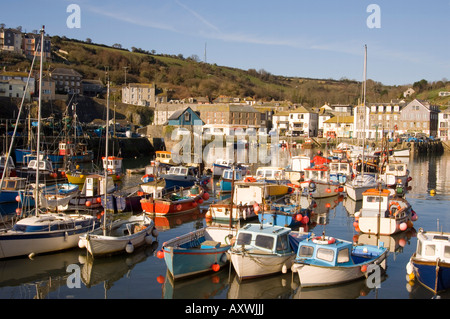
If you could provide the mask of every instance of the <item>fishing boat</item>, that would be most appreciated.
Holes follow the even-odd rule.
[[[39,199],[40,206],[53,211],[62,211],[68,209],[70,200],[78,195],[80,191],[78,185],[67,183],[56,183],[58,184],[48,185],[40,188]]]
[[[78,246],[83,249],[85,248],[88,252],[88,253],[94,257],[104,256],[122,253],[133,253],[136,248],[145,245],[149,245],[153,243],[153,237],[157,238],[158,233],[154,227],[154,221],[145,214],[133,215],[126,219],[118,219],[100,228],[79,237]]]
[[[392,195],[392,192],[387,189],[369,189],[363,193],[363,201],[361,210],[355,213],[355,227],[363,233],[386,235],[391,235],[401,231],[404,231],[413,227],[413,221],[416,221],[418,217],[406,199]]]
[[[290,163],[289,168],[285,170],[286,178],[290,180],[290,183],[294,185],[294,187],[299,186],[301,181],[304,179],[304,171],[305,169],[310,167],[311,165],[311,160],[309,156],[303,155],[299,155],[297,156],[293,156]]]
[[[166,184],[166,188],[170,190],[176,187],[191,187],[199,180],[197,176],[198,174],[198,168],[193,166],[188,167],[182,166],[172,166],[166,174],[161,174],[160,177],[164,179]]]
[[[5,169],[6,168],[5,176],[8,177],[12,177],[16,176],[16,174],[15,165],[13,160],[12,157],[5,155],[0,155],[0,175],[4,176],[3,175],[3,172]]]
[[[27,211],[22,211],[23,215],[29,215],[16,222],[10,230],[0,233],[0,259],[9,258],[29,255],[30,258],[36,254],[54,252],[76,247],[79,236],[91,230],[95,229],[98,225],[96,218],[90,215],[53,213],[41,212],[38,202],[36,207]],[[38,114],[37,141],[37,154],[40,154],[41,108],[41,96],[39,93]],[[40,45],[41,50],[40,55],[41,59],[40,64],[40,79],[39,83],[42,84],[43,52],[43,45]],[[36,181],[39,181],[39,156],[36,160]],[[44,42],[44,26],[41,30],[40,44]],[[39,183],[36,183],[36,193],[39,193]],[[34,58],[31,67],[33,69]],[[38,92],[42,92],[41,86]]]
[[[314,198],[321,198],[336,196],[339,192],[343,191],[343,187],[336,181],[334,182],[330,180],[329,175],[329,167],[325,165],[315,165],[312,167],[305,169],[305,175],[304,180],[300,182],[300,186],[302,189],[304,194],[310,196]]]
[[[172,153],[169,151],[156,151],[155,154],[155,161],[158,162],[165,164],[173,165],[175,164],[172,158]]]
[[[17,201],[17,196],[19,196],[19,192],[26,189],[28,180],[24,177],[6,177],[8,178],[4,178],[0,193],[0,204],[7,203],[12,203]]]
[[[423,229],[419,229],[417,236],[417,243],[416,250],[410,259],[406,267],[409,280],[417,279],[422,285],[436,294],[444,291],[450,289],[450,233],[438,231],[424,231]]]
[[[290,184],[290,180],[286,177],[286,173],[284,168],[280,167],[272,167],[268,166],[270,167],[261,167],[257,168],[256,175],[255,174],[256,181],[268,183],[279,184],[283,184],[285,185]]]
[[[88,150],[88,147],[86,143],[74,143],[70,141],[67,140],[59,142],[57,154],[47,154],[48,159],[53,163],[58,164],[62,164],[66,161],[70,161],[74,163],[78,163],[89,162],[94,159],[94,155],[92,150]]]
[[[386,269],[388,249],[384,247],[371,245],[354,245],[350,242],[323,235],[321,236],[313,236],[300,242],[295,260],[291,268],[293,273],[298,273],[301,287],[321,286],[325,286],[338,284],[362,278],[370,272],[371,268],[379,266],[383,269]]]
[[[409,157],[410,155],[410,148],[406,147],[408,148],[394,149],[392,150],[393,154],[391,154],[395,157]]]
[[[164,258],[166,264],[169,272],[174,280],[207,273],[214,271],[218,271],[223,267],[229,263],[228,251],[231,247],[231,240],[236,234],[236,229],[227,227],[212,226],[208,226],[169,240],[163,243],[162,248],[156,255],[160,258]]]
[[[353,171],[351,163],[345,160],[340,160],[342,161],[332,161],[329,165],[329,169],[330,181],[340,183],[338,184],[344,185],[348,181],[352,180]]]
[[[383,173],[379,175],[380,179],[385,183],[387,187],[393,187],[401,183],[403,186],[407,186],[408,182],[413,179],[409,175],[410,172],[407,168],[407,164],[402,162],[397,161],[393,162],[394,161],[390,161],[385,165]]]
[[[232,190],[233,170],[234,172],[234,181],[240,181],[244,179],[244,176],[240,170],[230,169],[225,169],[222,174],[221,178],[219,180],[219,191],[222,193],[227,192],[231,192]]]
[[[117,182],[121,180],[123,176],[123,170],[122,166],[123,158],[115,156],[108,156],[106,160],[106,157],[102,157],[103,169],[108,172],[108,175],[111,176],[114,182]]]
[[[287,272],[291,267],[295,257],[296,253],[290,243],[291,240],[299,241],[308,237],[310,233],[296,233],[295,237],[290,235],[292,231],[290,228],[273,225],[247,224],[239,230],[235,242],[230,251],[231,262],[236,273],[240,280],[260,277],[283,272]]]
[[[188,213],[199,209],[198,205],[203,203],[203,201],[209,199],[209,194],[203,190],[203,188],[198,185],[188,188],[180,188],[174,191],[168,192],[161,197],[150,197],[141,199],[142,210],[149,214],[168,215],[186,213]]]
[[[352,180],[348,180],[345,184],[345,189],[347,196],[351,199],[355,201],[359,201],[363,199],[363,193],[370,189],[376,188],[382,183],[378,179],[376,174],[368,173],[361,174],[357,174]]]
[[[37,170],[39,170],[39,181],[44,182],[50,182],[56,180],[57,175],[53,167],[52,162],[43,158],[38,159],[40,160],[34,159],[30,160],[26,167],[17,168],[16,171],[18,177],[24,177],[31,181],[35,180]]]
[[[293,194],[291,196],[271,204],[269,210],[258,213],[258,218],[261,224],[275,225],[280,226],[294,228],[300,226],[305,226],[309,224],[311,214],[315,205],[315,201],[307,196],[302,196],[297,193],[297,195]]]
[[[232,164],[234,163],[234,160],[232,159],[216,159],[216,160],[212,165],[212,170],[213,176],[222,176],[223,171],[226,169],[230,169]]]
[[[69,204],[74,209],[82,207],[97,208],[101,207],[102,204],[101,199],[101,195],[108,194],[114,192],[117,188],[113,181],[112,177],[108,175],[106,179],[107,180],[106,191],[105,188],[105,176],[97,174],[92,174],[86,176],[84,184],[79,194],[76,196],[70,199]]]

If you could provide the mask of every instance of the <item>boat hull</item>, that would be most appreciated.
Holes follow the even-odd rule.
[[[152,232],[154,228],[154,223],[150,218],[146,217],[145,220],[146,225],[138,224],[141,226],[139,231],[130,233],[130,229],[126,228],[126,224],[130,222],[130,220],[123,220],[120,224],[115,226],[118,232],[117,236],[107,235],[103,235],[103,229],[98,230],[80,237],[77,245],[81,248],[86,248],[89,253],[94,257],[99,256],[109,255],[127,252],[133,252],[135,248],[142,246],[146,244],[151,244],[153,235]],[[131,244],[132,246],[131,251],[127,251],[127,245]],[[133,216],[135,222],[139,222],[137,216]]]
[[[400,227],[402,223],[406,224],[409,229],[412,225],[411,218],[411,213],[405,212],[404,216],[399,218],[390,217],[386,217],[378,218],[377,216],[373,216],[359,217],[358,221],[358,225],[359,229],[362,233],[374,234],[387,235],[392,235],[402,231]]]
[[[290,269],[295,258],[295,253],[293,252],[289,254],[255,254],[250,252],[248,253],[238,250],[230,250],[231,262],[240,280],[248,279],[271,275],[282,272],[283,267]]]
[[[304,193],[309,195],[313,198],[324,198],[336,196],[338,193],[339,195],[341,185],[337,184],[333,184],[321,182],[311,181],[305,181],[300,183],[301,188],[302,188]]]
[[[218,203],[216,204],[212,204],[210,205],[205,217],[215,220],[224,221],[230,221],[230,204],[222,203]],[[253,205],[233,205],[232,212],[231,220],[234,222],[240,220],[248,220],[258,217],[254,209]],[[232,200],[229,197],[228,200]]]
[[[412,257],[410,262],[413,267],[413,271],[415,276],[420,283],[427,288],[432,291],[436,293],[449,289],[450,289],[450,263],[442,262],[436,263],[436,261],[430,261],[422,260],[418,258]]]
[[[367,273],[360,270],[363,265],[377,264],[381,265],[384,269],[386,268],[385,261],[387,255],[387,251],[374,260],[364,263],[360,263],[350,266],[333,266],[333,267],[310,264],[302,263],[294,263],[291,270],[295,273],[298,273],[301,287],[325,286],[338,284],[355,280],[365,277]]]

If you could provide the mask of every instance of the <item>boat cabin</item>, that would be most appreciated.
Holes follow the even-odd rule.
[[[387,164],[385,168],[385,174],[387,174],[397,176],[404,176],[408,174],[407,171],[407,165],[404,163],[399,162],[393,163],[391,162]]]
[[[2,155],[1,157],[0,155],[0,172],[6,165],[6,155]],[[14,162],[11,156],[9,156],[8,161],[8,169],[14,169],[15,167]]]
[[[263,254],[278,253],[285,253],[291,251],[289,240],[289,234],[292,229],[279,226],[270,226],[266,225],[262,226],[259,224],[247,224],[238,231],[235,247],[242,247],[247,250],[253,250],[253,252],[257,251]]]
[[[225,180],[232,180],[233,176],[233,169],[225,169],[222,174],[222,179]],[[239,170],[234,170],[234,180],[238,181],[243,179],[242,172]]]
[[[156,151],[155,154],[156,154],[155,161],[166,164],[173,164],[172,157],[172,155],[170,151]]]
[[[257,169],[256,174],[256,179],[259,180],[267,179],[268,180],[284,180],[286,179],[285,172],[284,168],[276,167],[261,167]]]
[[[105,195],[105,181],[104,183],[105,177],[102,175],[96,174],[87,175],[82,189],[81,194],[88,197],[92,196]],[[107,193],[109,193],[116,189],[116,186],[111,176],[107,176]]]
[[[331,162],[329,165],[330,180],[333,181],[341,183],[345,183],[348,177],[349,178],[352,174],[352,167],[350,163],[346,162]]]
[[[108,170],[109,173],[114,174],[121,174],[122,172],[122,162],[123,158],[113,156],[109,156],[107,160],[105,159],[107,158],[103,157],[102,156],[103,168]]]
[[[294,156],[293,155],[292,160],[291,170],[294,171],[300,172],[305,170],[305,168],[309,168],[311,163],[310,157],[306,156]]]
[[[417,237],[416,257],[422,259],[431,261],[435,261],[438,259],[442,262],[450,263],[450,233],[434,232],[428,232],[420,230]]]
[[[6,178],[3,180],[3,184],[1,188],[3,190],[21,190],[26,188],[28,179],[24,177],[8,177],[10,178]]]
[[[318,181],[319,180],[326,181],[328,180],[329,170],[327,166],[319,165],[321,166],[316,166],[308,168],[305,169],[305,180],[314,180]]]
[[[297,261],[306,260],[310,263],[318,265],[329,266],[341,266],[353,264],[351,256],[353,246],[351,242],[336,239],[329,237],[323,237],[314,237],[300,242],[299,245],[296,258]]]
[[[386,189],[379,190],[377,189],[369,189],[363,193],[363,199],[361,212],[363,216],[368,217],[373,216],[377,216],[379,212],[385,212],[390,208],[388,207],[389,201],[390,191]]]
[[[195,167],[175,166],[173,167],[171,167],[168,172],[167,175],[178,176],[193,176],[193,177],[197,176],[197,168]]]
[[[73,143],[67,142],[60,142],[59,145],[59,155],[66,155],[71,156],[75,154],[75,146]]]
[[[53,172],[53,168],[52,163],[48,160],[44,159],[40,159],[39,162],[39,169],[40,171],[44,171]],[[27,166],[28,171],[29,170],[36,170],[37,168],[37,160],[35,159],[31,159]]]

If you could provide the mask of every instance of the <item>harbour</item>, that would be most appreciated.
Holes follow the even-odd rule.
[[[154,219],[159,235],[156,241],[129,254],[91,259],[84,250],[77,248],[62,252],[35,256],[31,259],[26,257],[0,261],[1,276],[0,298],[5,299],[147,299],[279,299],[304,299],[308,298],[321,299],[343,298],[348,299],[424,299],[433,298],[434,294],[417,282],[407,280],[406,266],[416,247],[417,231],[421,228],[428,230],[445,230],[450,224],[448,213],[448,206],[450,199],[447,167],[450,163],[450,155],[446,153],[438,156],[417,156],[406,159],[412,176],[406,198],[419,216],[412,229],[393,236],[383,237],[384,245],[390,249],[387,262],[387,269],[378,288],[370,288],[365,279],[328,287],[312,288],[300,287],[298,280],[290,271],[247,281],[239,281],[233,269],[229,266],[224,267],[218,271],[174,282],[162,258],[158,258],[158,252],[164,242],[208,225],[204,212],[215,196],[201,204],[202,212],[182,214],[169,217],[159,217]],[[319,235],[324,231],[334,237],[352,241],[359,235],[353,226],[355,210],[360,208],[361,202],[356,202],[338,195],[318,201],[318,213],[315,220],[310,223],[309,230]],[[151,159],[126,160],[123,167],[134,168],[145,166]],[[124,175],[123,186],[136,183],[140,175]],[[72,274],[69,265],[80,270],[79,287]],[[439,298],[449,298],[448,292],[440,293]],[[12,211],[18,204],[9,206]]]

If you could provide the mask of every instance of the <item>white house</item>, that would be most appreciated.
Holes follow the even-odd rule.
[[[281,111],[273,114],[272,119],[272,129],[277,130],[275,131],[279,134],[288,131],[289,127],[289,111]]]
[[[354,116],[335,116],[323,122],[323,136],[326,137],[331,136],[329,137],[348,138],[352,138],[354,131]]]
[[[438,118],[438,133],[437,137],[441,139],[446,141],[449,140],[450,117],[450,108],[447,108],[447,109],[439,113]]]

